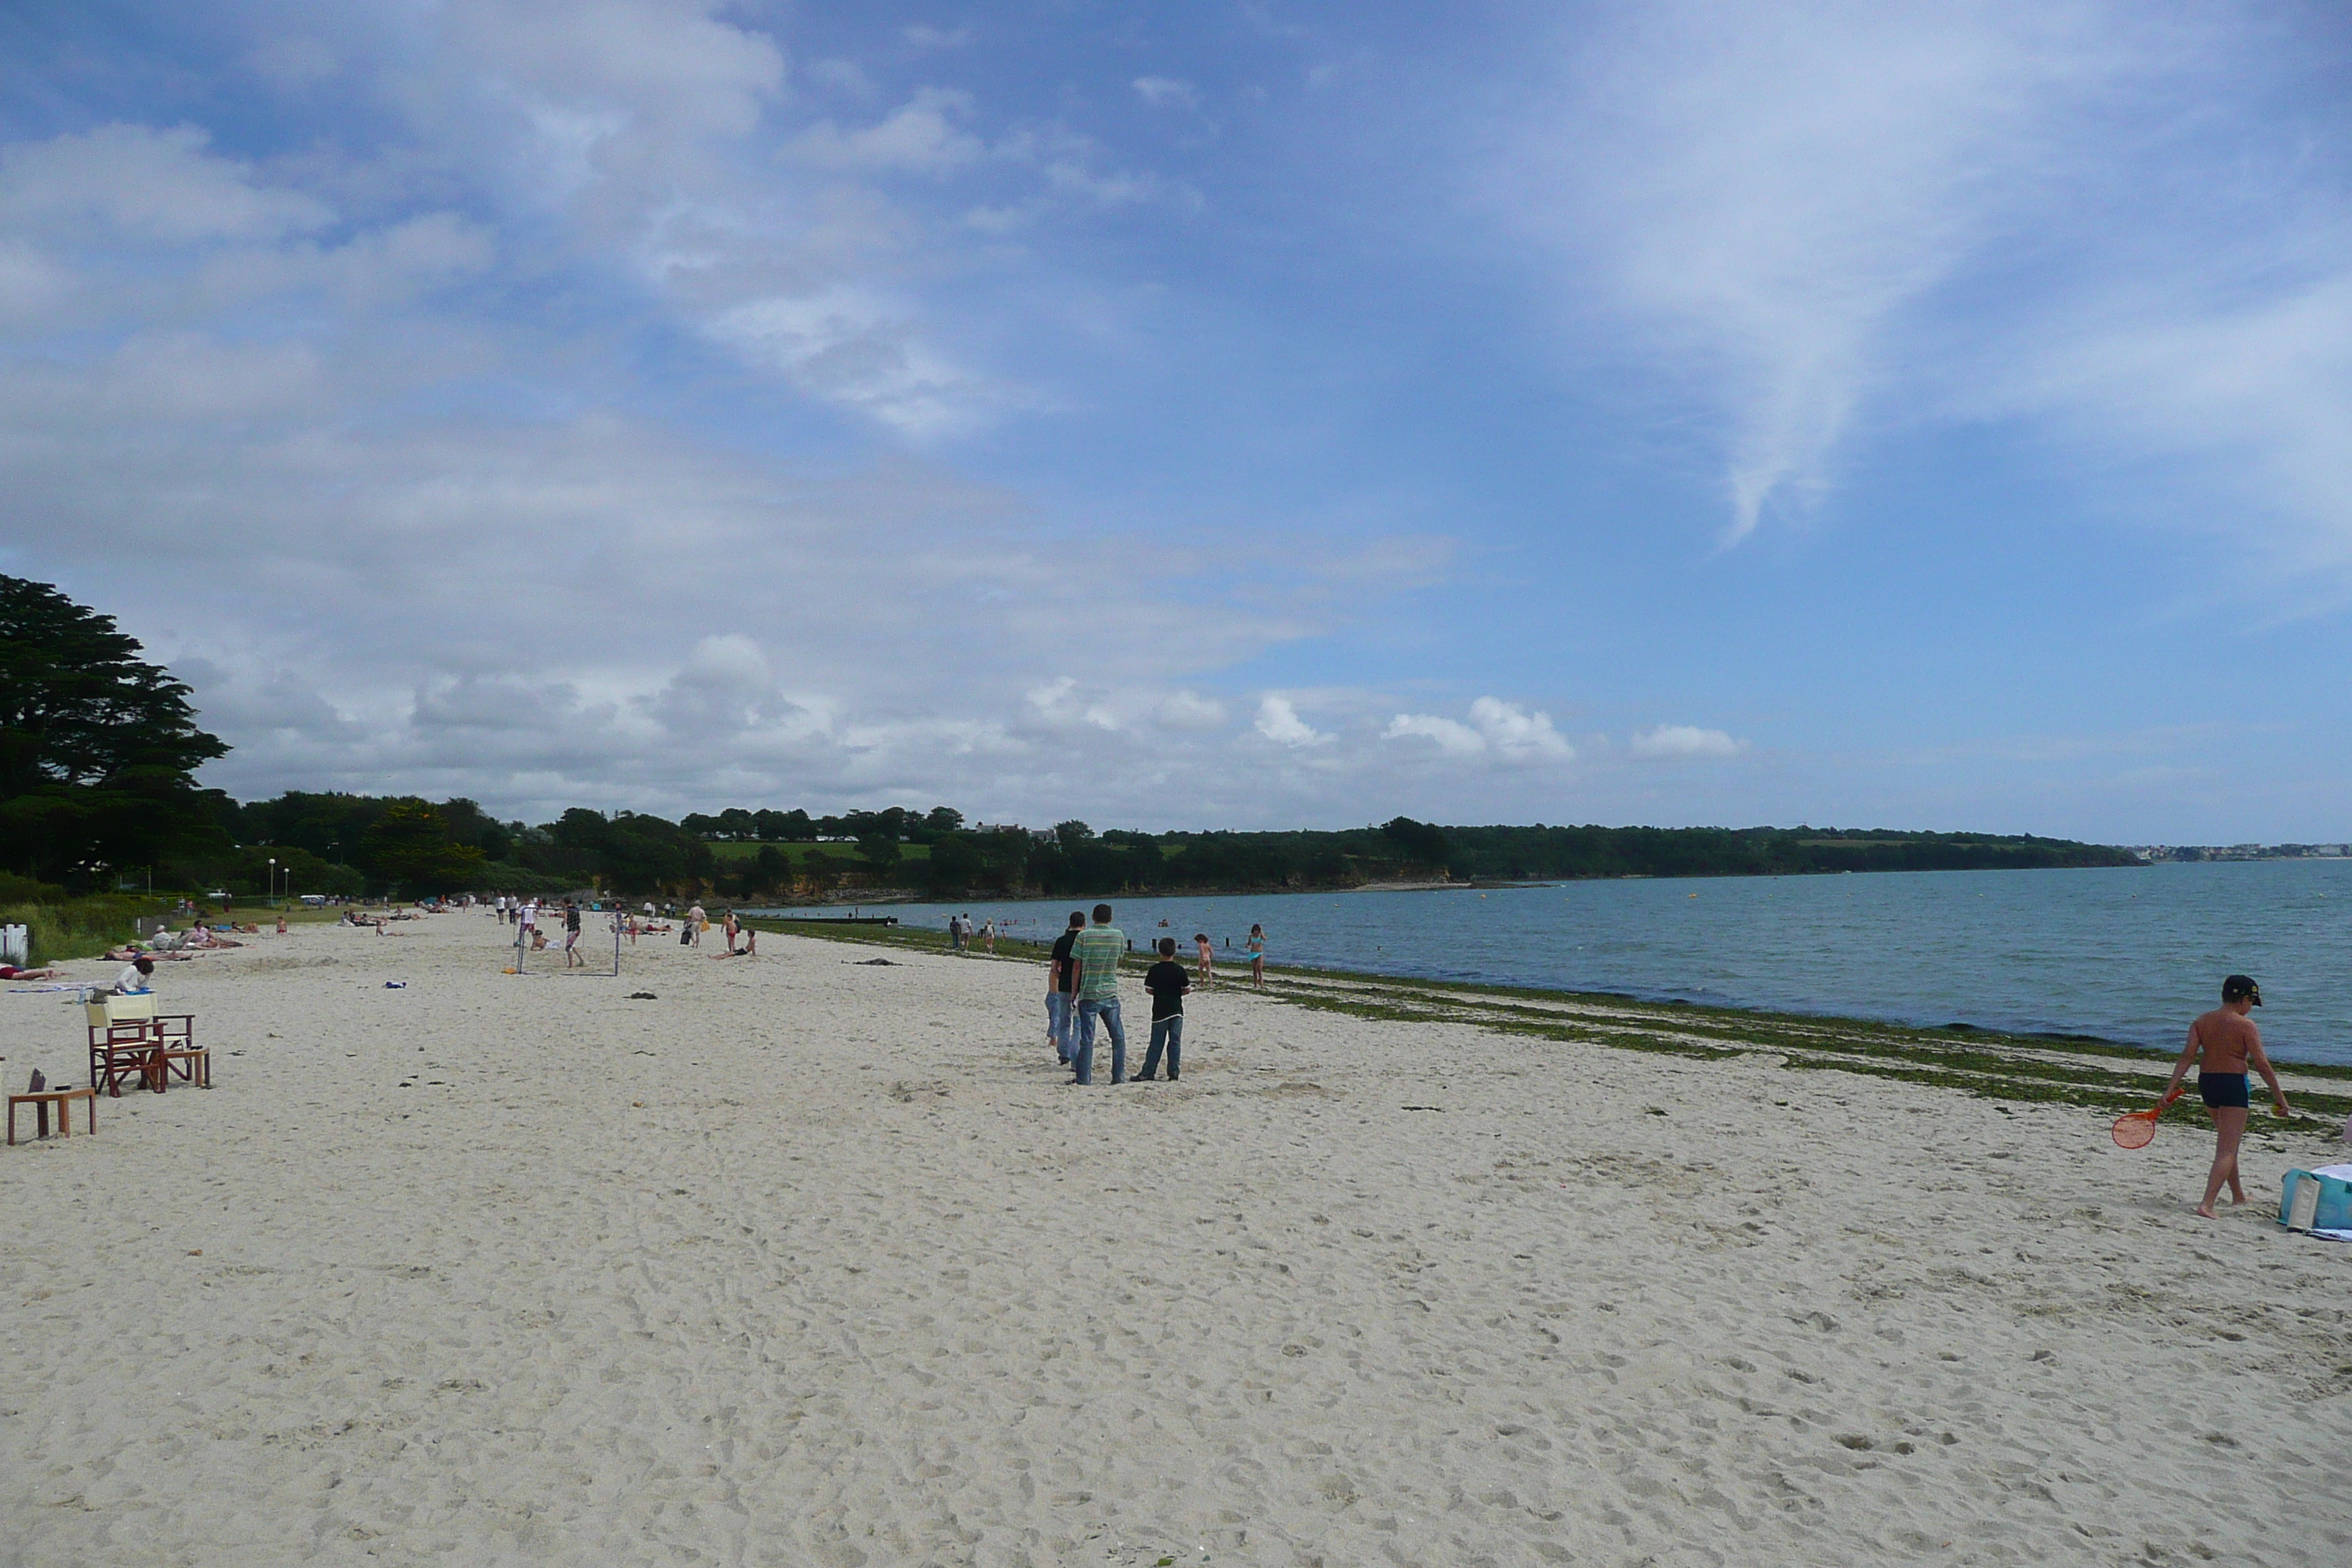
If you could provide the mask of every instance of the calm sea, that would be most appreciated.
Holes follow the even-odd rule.
[[[1271,961],[1423,977],[1623,994],[1746,1007],[2099,1037],[2176,1049],[2190,1017],[2215,1004],[2224,973],[2248,972],[2262,983],[2266,1005],[2255,1016],[2280,1058],[2352,1064],[2352,859],[2156,865],[2125,869],[1849,874],[1814,877],[1591,881],[1507,889],[1118,900],[1118,922],[1140,950],[1147,938],[1209,932],[1223,963],[1234,963],[1251,922],[1265,926]],[[1008,935],[1050,938],[1084,899],[886,907],[905,923],[942,930],[950,909],[994,920]]]

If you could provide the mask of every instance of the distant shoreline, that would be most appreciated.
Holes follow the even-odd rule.
[[[1400,880],[1299,887],[1273,884],[1164,888],[1123,888],[1108,891],[1112,898],[1142,899],[1317,896],[1380,892],[1491,890],[1561,887],[1582,883],[1645,880],[1740,881],[1835,877],[1852,875],[1885,876],[1986,872],[2147,869],[2155,863],[2137,861],[2126,863],[2002,867],[1845,868],[1800,871],[1706,872],[1671,874],[1638,872],[1444,881]],[[849,888],[834,890],[822,898],[768,900],[758,905],[733,904],[740,913],[753,914],[768,910],[830,909],[873,905],[943,904],[983,901],[1039,902],[1066,898],[1093,899],[1099,893],[1060,893],[1033,889],[992,890],[966,889],[949,895],[900,888]]]

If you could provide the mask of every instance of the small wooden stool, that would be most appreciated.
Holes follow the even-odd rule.
[[[94,1137],[96,1087],[85,1087],[79,1089],[47,1089],[40,1092],[7,1095],[7,1145],[14,1146],[16,1116],[19,1105],[31,1104],[36,1108],[37,1127],[46,1124],[48,1105],[58,1106],[59,1121],[58,1137],[70,1137],[70,1101],[82,1100],[88,1107],[88,1132]]]
[[[208,1047],[174,1047],[166,1046],[158,1052],[166,1081],[173,1077],[194,1087],[208,1089],[213,1088],[210,1070],[210,1052]]]

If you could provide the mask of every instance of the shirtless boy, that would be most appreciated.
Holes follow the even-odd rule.
[[[2200,1016],[2192,1025],[2158,1107],[2167,1108],[2181,1093],[2180,1083],[2192,1061],[2199,1063],[2198,1089],[2212,1118],[2217,1131],[2217,1146],[2203,1199],[2195,1212],[2202,1217],[2216,1217],[2214,1205],[2225,1182],[2236,1205],[2247,1202],[2240,1179],[2237,1155],[2249,1114],[2248,1068],[2250,1062],[2271,1089],[2275,1114],[2283,1120],[2290,1116],[2289,1106],[2248,1014],[2263,1003],[2257,984],[2248,976],[2233,973],[2223,981],[2222,1006]]]

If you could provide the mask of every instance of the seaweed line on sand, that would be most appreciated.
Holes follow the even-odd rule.
[[[1646,1003],[1619,994],[1509,987],[1287,966],[1268,972],[1267,989],[1229,985],[1225,994],[1389,1023],[1453,1023],[1499,1034],[1712,1060],[1751,1056],[1775,1058],[1785,1070],[1843,1072],[1959,1091],[1995,1100],[2071,1105],[2110,1114],[2146,1108],[2161,1090],[2171,1054],[2091,1037],[2019,1035],[1982,1029],[1940,1030],[1859,1019],[1775,1014],[1674,1002]],[[755,919],[746,923],[802,936],[939,953],[950,951],[944,934],[902,928],[772,926]],[[2352,1111],[2352,1094],[2329,1094],[2298,1084],[2290,1089],[2298,1114],[2267,1130],[2334,1133]],[[2283,1077],[2305,1080],[2352,1080],[2352,1067],[2281,1063]],[[2201,1110],[2186,1096],[2166,1113],[2166,1121],[2201,1125]],[[1042,944],[1024,943],[1034,951],[963,955],[995,962],[1037,963]],[[1128,966],[1141,969],[1151,958],[1129,954]]]

